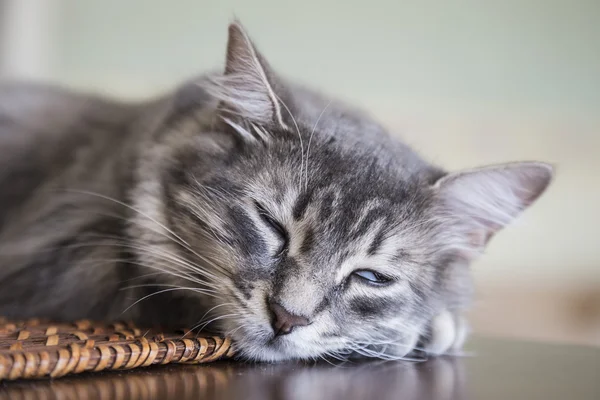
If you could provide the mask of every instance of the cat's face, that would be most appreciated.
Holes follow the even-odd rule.
[[[225,75],[202,82],[205,93],[221,101],[215,115],[217,123],[210,126],[196,122],[196,116],[184,117],[165,134],[170,155],[161,180],[166,209],[151,208],[149,215],[163,214],[162,221],[168,223],[180,243],[180,268],[174,281],[180,285],[193,283],[198,289],[190,297],[190,311],[198,304],[198,320],[211,321],[233,338],[240,354],[250,359],[271,360],[345,355],[349,352],[378,357],[401,357],[412,351],[419,337],[427,334],[429,320],[439,311],[464,307],[470,294],[468,262],[480,251],[492,235],[540,195],[550,181],[551,168],[541,163],[512,164],[449,175],[423,161],[413,151],[391,138],[369,118],[282,86],[237,23],[231,26]],[[187,137],[183,142],[176,139],[178,134]]]
[[[332,352],[353,349],[366,353],[384,347],[396,354],[407,354],[433,314],[443,304],[439,298],[453,260],[445,257],[436,249],[438,224],[434,219],[435,205],[432,199],[432,189],[415,179],[403,179],[399,165],[385,165],[374,155],[346,150],[334,140],[322,141],[320,132],[313,136],[312,151],[303,150],[292,134],[280,131],[267,133],[272,137],[266,144],[250,144],[237,149],[235,157],[215,165],[211,172],[196,171],[191,167],[170,191],[176,203],[178,231],[191,246],[227,272],[205,266],[220,278],[210,286],[220,293],[215,305],[223,304],[215,315],[231,315],[219,322],[225,332],[229,332],[245,355],[255,359],[310,358]],[[287,334],[276,335],[277,309],[304,319]]]

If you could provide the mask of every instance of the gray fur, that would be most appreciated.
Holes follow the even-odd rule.
[[[14,84],[0,86],[0,314],[12,317],[48,317],[61,320],[88,318],[104,320],[129,319],[147,325],[213,327],[234,338],[242,356],[262,361],[291,358],[344,357],[351,353],[387,358],[402,358],[419,344],[440,343],[434,336],[451,329],[431,321],[456,321],[469,302],[471,287],[468,266],[492,235],[534,201],[550,183],[552,171],[545,163],[521,163],[450,174],[424,160],[363,113],[280,79],[271,69],[237,23],[231,24],[226,73],[201,77],[162,98],[139,104],[126,104],[45,86]],[[306,317],[311,322],[286,336],[274,337],[267,302],[275,301],[292,313]],[[372,285],[352,273],[367,268],[392,279],[384,285]],[[286,230],[285,240],[260,215],[266,212]],[[435,319],[443,312],[455,317]]]

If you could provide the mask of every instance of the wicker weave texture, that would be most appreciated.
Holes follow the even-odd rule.
[[[182,363],[204,363],[231,357],[233,353],[230,340],[216,336],[199,336],[194,333],[186,332],[160,333],[149,330],[143,331],[128,323],[99,324],[84,320],[71,323],[51,323],[38,320],[16,321],[9,321],[0,317],[0,380],[28,379],[50,377],[58,377],[85,372],[109,370],[125,370],[157,364]]]

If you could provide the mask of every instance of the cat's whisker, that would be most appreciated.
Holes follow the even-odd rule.
[[[328,103],[321,112],[318,117],[311,131],[311,133],[309,137],[308,145],[307,146],[305,168],[305,190],[307,189],[308,185],[308,167],[309,155],[312,139],[319,122],[326,111],[329,107],[333,101],[329,101]],[[302,174],[302,169],[301,172]]]
[[[155,248],[145,245],[141,245],[131,244],[127,242],[121,243],[113,243],[101,242],[99,243],[80,243],[67,246],[63,246],[63,248],[76,248],[87,247],[110,246],[132,249],[143,251],[146,257],[155,257],[161,260],[169,262],[174,265],[178,265],[183,268],[189,271],[195,272],[209,279],[217,280],[217,277],[209,273],[199,266],[193,264],[169,252],[163,251],[158,252]],[[99,236],[103,238],[112,238],[107,236]],[[148,265],[142,263],[138,265],[146,266]]]
[[[185,203],[184,206],[191,207],[191,211],[194,216],[199,220],[204,222],[204,226],[208,228],[212,234],[212,237],[216,240],[222,245],[229,246],[224,242],[222,241],[220,237],[208,221],[210,217],[217,220],[222,226],[226,226],[225,222],[218,214],[214,208],[210,210],[211,212],[209,215],[208,210],[204,210],[195,204]],[[210,202],[208,198],[206,198],[204,204],[205,207],[209,207]],[[198,192],[194,193],[189,193],[195,197],[198,195]]]
[[[336,352],[332,352],[341,362],[342,360],[342,364],[351,363],[353,363],[350,357],[350,354],[348,353],[344,353],[340,351],[334,351]]]
[[[207,311],[204,314],[200,319],[199,322],[200,320],[199,324],[201,324],[206,316],[210,313],[216,309],[220,307],[236,305],[233,303],[227,302],[229,303],[222,303],[215,306],[211,308]],[[183,338],[184,337],[195,329],[195,327],[191,327],[182,337]]]
[[[224,193],[220,190],[224,190],[222,189],[218,190],[218,189],[208,186],[205,185],[201,183],[197,180],[196,176],[192,174],[192,176],[198,188],[202,190],[206,190],[211,192],[212,193],[222,201],[226,201],[227,199],[227,192]]]
[[[220,307],[229,306],[235,306],[235,304],[230,302],[226,302],[228,303],[224,303],[218,304],[214,306],[204,313],[204,315],[199,319],[200,323],[204,320],[206,316],[214,310]]]
[[[181,286],[177,285],[169,284],[165,284],[152,283],[150,284],[131,285],[129,286],[123,287],[119,290],[133,289],[134,288],[155,287],[162,287],[181,288]],[[201,288],[187,288],[190,289],[194,289],[194,291],[196,291],[200,293],[212,293],[217,294],[218,292],[214,290]]]
[[[184,240],[178,235],[170,229],[142,211],[130,205],[112,197],[108,196],[98,193],[89,191],[72,189],[64,189],[65,191],[99,197],[99,198],[116,203],[133,211],[146,218],[172,235],[176,238],[178,243],[187,250],[202,260],[203,257],[191,248],[190,244]]]
[[[373,345],[371,343],[367,345],[363,345],[352,343],[349,348],[359,354],[367,357],[390,361],[399,361],[422,362],[427,360],[427,357],[421,358],[416,358],[404,356],[401,356],[385,353],[385,351],[378,351],[368,347]]]
[[[126,259],[125,260],[127,263],[144,267],[158,269],[158,271],[182,278],[193,282],[202,284],[205,283],[190,275],[179,270],[176,274],[172,271],[165,271],[164,267],[174,261],[165,258],[163,254],[155,252],[153,248],[149,247],[143,249],[146,253],[147,256],[155,257],[156,259],[167,262],[167,264],[161,264],[163,268],[154,267],[142,262]],[[89,247],[93,248],[100,247],[114,247],[130,249],[136,247],[131,245],[124,241],[121,243],[102,241],[98,242],[92,242],[78,243],[56,247],[63,249],[76,249]],[[48,247],[47,251],[52,251],[52,249]],[[19,253],[8,253],[11,254],[21,254]],[[106,236],[105,238],[114,238]],[[102,235],[97,237],[103,237]],[[7,255],[4,252],[3,255]]]
[[[129,306],[124,310],[123,310],[121,314],[123,314],[130,310],[133,307],[138,304],[142,301],[154,296],[164,293],[169,292],[180,290],[187,290],[196,292],[200,292],[202,291],[196,288],[182,287],[172,287],[174,288],[170,288],[158,291],[145,296],[139,299]]]
[[[120,283],[123,283],[130,282],[138,280],[143,279],[150,277],[161,275],[164,272],[155,271],[157,272],[145,273],[147,274],[142,274],[120,281]],[[126,260],[121,260],[124,261],[128,261]]]
[[[89,259],[82,261],[82,265],[83,264],[89,265],[90,268],[105,264],[110,264],[121,263],[140,266],[143,267],[148,267],[148,265],[140,262],[134,261],[130,259],[116,258],[112,259]],[[140,275],[128,280],[122,281],[124,282],[133,280],[137,279],[141,279],[150,276],[154,276],[162,274],[169,274],[162,269],[160,271],[152,273]],[[211,286],[211,282],[205,282],[194,278],[192,282],[200,285]],[[158,286],[161,284],[150,284],[146,286]]]
[[[200,322],[200,323],[191,328],[191,330],[199,329],[199,333],[207,326],[212,323],[222,319],[234,317],[236,317],[240,315],[239,313],[230,313],[232,314],[227,314],[218,316],[211,319],[204,323]]]
[[[156,233],[172,241],[176,239],[163,232],[155,229],[154,227],[150,228],[146,225],[142,224],[138,221],[132,220],[129,218],[127,216],[115,213],[111,213],[106,211],[90,210],[82,208],[74,208],[71,212],[79,211],[86,214],[90,213],[101,216],[105,216],[113,218],[122,221],[126,222],[128,224],[135,224],[143,226],[144,228],[148,228],[151,232]],[[167,210],[165,211],[173,215],[176,214],[171,210]],[[116,205],[121,206],[121,204],[116,203]],[[76,203],[74,206],[78,206]]]
[[[318,354],[318,357],[322,360],[326,362],[331,365],[331,366],[336,367],[336,364],[335,364],[329,360],[327,358],[325,355]]]
[[[285,103],[277,94],[274,95],[278,98],[277,99],[286,110],[291,118],[294,125],[300,142],[301,152],[301,164],[300,169],[299,186],[299,190],[301,189],[302,183],[302,172],[304,168],[304,152],[302,136],[298,125],[296,120],[288,106]]]
[[[224,336],[231,337],[241,329],[245,327],[249,326],[249,325],[242,323],[239,326],[233,329],[226,332]]]
[[[210,273],[203,267],[187,259],[181,257],[177,254],[161,249],[158,253],[155,248],[151,247],[140,241],[132,240],[131,239],[130,244],[125,240],[123,246],[128,246],[134,249],[142,251],[148,256],[148,252],[152,254],[159,254],[163,259],[167,259],[187,269],[191,269],[192,271],[213,279],[217,279],[217,277]],[[205,257],[203,257],[202,261],[207,263],[214,269],[222,272],[220,268]],[[111,238],[118,239],[118,237],[100,236],[103,238]],[[101,237],[99,236],[90,236],[93,237]]]
[[[178,235],[170,229],[147,214],[140,210],[135,207],[115,198],[98,193],[90,191],[75,189],[70,189],[66,188],[68,189],[63,189],[63,191],[93,196],[109,201],[113,202],[124,207],[141,215],[165,230],[179,240],[180,242],[189,246],[189,244]]]

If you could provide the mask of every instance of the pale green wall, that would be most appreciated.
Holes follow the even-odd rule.
[[[88,80],[92,73],[95,81],[116,79],[131,80],[136,87],[144,87],[148,80],[159,86],[169,85],[179,78],[219,65],[223,57],[226,24],[234,14],[241,18],[272,63],[287,74],[353,98],[382,102],[437,99],[441,101],[483,101],[538,109],[559,108],[599,110],[600,104],[600,1],[536,0],[514,1],[401,1],[261,0],[247,1],[63,0],[64,12],[60,29],[60,76],[66,79]]]
[[[222,64],[227,24],[234,14],[240,18],[274,66],[288,75],[362,104],[406,138],[430,158],[454,169],[482,163],[535,158],[558,163],[558,177],[552,189],[518,224],[493,242],[488,254],[479,264],[480,279],[560,282],[566,279],[600,282],[600,108],[600,0],[414,1],[334,1],[298,0],[293,2],[272,0],[239,1],[63,0],[55,38],[54,78],[68,84],[131,96],[140,96],[172,86],[182,78]]]

